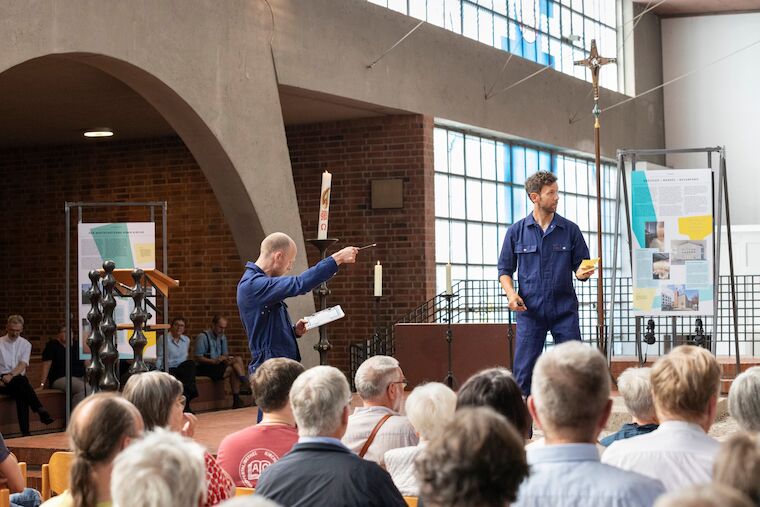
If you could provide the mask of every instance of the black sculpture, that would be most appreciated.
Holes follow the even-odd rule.
[[[131,296],[134,302],[134,308],[130,315],[134,328],[132,335],[128,341],[134,352],[134,360],[129,370],[129,374],[141,373],[149,370],[143,359],[143,351],[148,342],[143,332],[143,327],[146,321],[149,317],[148,313],[144,308],[145,290],[142,284],[144,273],[143,269],[138,269],[133,270],[131,275],[135,283],[134,287],[131,290]]]
[[[118,374],[119,355],[116,343],[116,324],[114,320],[114,310],[116,306],[116,301],[114,297],[114,288],[116,284],[116,280],[113,275],[113,271],[115,268],[115,262],[108,260],[103,263],[103,267],[105,274],[102,284],[103,288],[103,296],[102,303],[103,319],[99,327],[104,339],[104,345],[99,354],[104,370],[99,386],[101,391],[118,391],[120,384]]]
[[[656,340],[655,333],[654,335],[655,327],[655,321],[651,318],[647,321],[646,332],[644,335],[644,342],[650,345],[654,344]]]
[[[91,308],[87,314],[87,321],[89,322],[91,331],[87,341],[91,354],[91,362],[86,372],[87,378],[87,382],[93,392],[99,392],[99,384],[104,371],[104,367],[99,354],[101,348],[104,342],[104,338],[100,330],[100,326],[102,315],[100,306],[102,295],[99,287],[100,275],[99,270],[91,270],[88,274],[91,284],[90,288],[86,291],[86,297],[90,302]]]

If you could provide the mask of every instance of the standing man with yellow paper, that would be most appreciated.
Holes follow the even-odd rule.
[[[581,339],[577,300],[572,281],[573,273],[578,280],[586,281],[594,272],[596,268],[581,267],[582,261],[588,259],[589,251],[579,226],[555,213],[559,199],[557,179],[551,172],[539,171],[525,181],[525,189],[533,205],[532,213],[512,225],[506,233],[498,264],[499,281],[509,300],[509,309],[517,312],[517,340],[514,362],[514,374],[525,396],[530,394],[533,368],[544,347],[547,331],[551,331],[555,343]],[[514,289],[513,275],[517,270],[519,292]]]

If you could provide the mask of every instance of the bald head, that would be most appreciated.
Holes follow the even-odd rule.
[[[292,248],[296,247],[295,242],[286,233],[276,232],[269,235],[262,241],[260,249],[260,257],[270,256],[277,252],[286,252]]]

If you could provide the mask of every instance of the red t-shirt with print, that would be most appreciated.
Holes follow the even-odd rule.
[[[219,447],[217,454],[217,460],[219,464],[232,478],[236,486],[254,488],[260,476],[264,469],[284,456],[298,442],[298,433],[295,427],[283,424],[259,424],[231,434],[224,438]]]

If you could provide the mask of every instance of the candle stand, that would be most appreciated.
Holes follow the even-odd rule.
[[[452,369],[452,343],[453,339],[452,322],[452,301],[454,294],[447,291],[443,296],[446,300],[447,308],[447,326],[446,335],[447,349],[448,371],[444,381],[449,388],[454,389],[455,380]]]
[[[320,356],[320,365],[327,365],[327,355],[332,346],[328,340],[326,324],[319,327],[319,339],[318,343],[314,345],[314,349],[318,351]],[[325,259],[327,251],[334,244],[340,240],[336,238],[329,238],[327,239],[311,239],[307,241],[319,250],[320,254],[320,259]],[[313,290],[315,294],[319,296],[319,310],[325,310],[327,307],[327,297],[331,294],[326,281]]]

